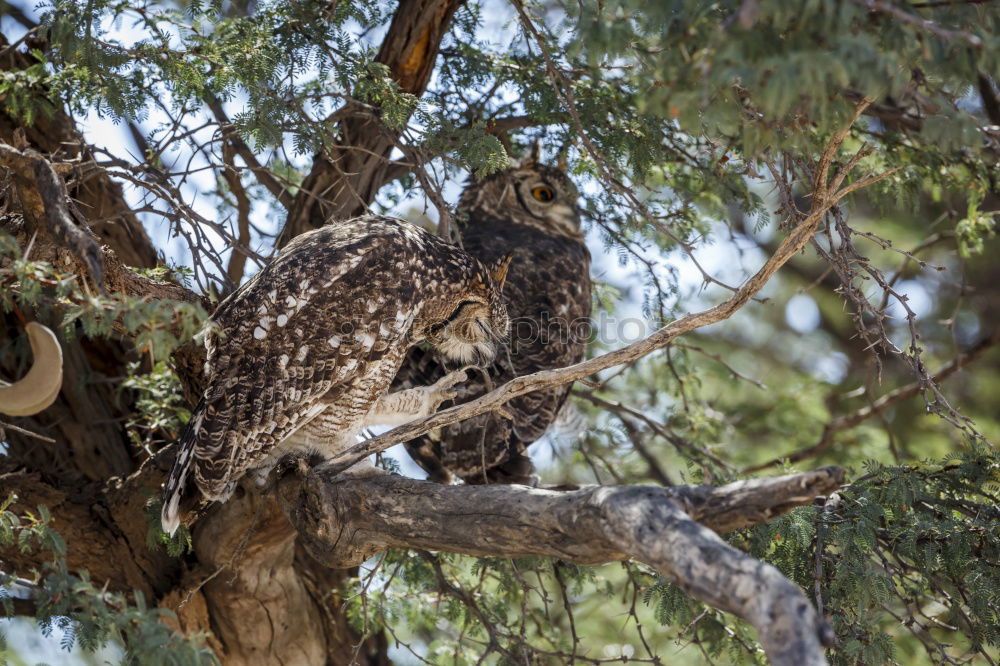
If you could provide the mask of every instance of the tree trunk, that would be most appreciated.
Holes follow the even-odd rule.
[[[276,529],[263,532],[250,544],[250,555],[237,562],[239,577],[218,568],[229,564],[241,534],[249,531],[253,516],[242,516],[243,522],[234,524],[232,515],[223,515],[215,525],[228,527],[233,542],[198,537],[213,530],[206,520],[195,536],[195,553],[185,558],[172,558],[147,546],[146,498],[157,495],[170,461],[156,458],[135,472],[145,455],[128,439],[124,425],[136,412],[135,396],[118,388],[128,363],[139,358],[127,339],[88,339],[79,332],[71,340],[61,340],[64,356],[64,384],[56,403],[38,415],[16,419],[16,427],[52,438],[56,443],[47,445],[17,429],[0,427],[9,454],[0,458],[0,489],[19,495],[13,511],[34,510],[40,503],[50,507],[56,527],[67,542],[70,570],[87,570],[95,581],[106,582],[111,590],[136,591],[177,613],[183,630],[206,630],[213,638],[213,646],[225,664],[346,664],[357,653],[356,664],[386,664],[385,647],[379,640],[364,642],[348,627],[330,592],[339,588],[347,572],[328,569],[298,552],[294,531],[282,515]],[[69,173],[67,185],[80,213],[106,249],[109,291],[200,301],[186,290],[155,285],[130,273],[123,264],[153,268],[158,258],[141,224],[127,206],[120,186],[98,170],[77,180]],[[90,151],[66,114],[56,111],[27,128],[0,112],[0,142],[38,151],[56,160],[90,160]],[[0,230],[13,235],[22,249],[31,246],[31,257],[88,274],[76,258],[26,215],[16,187],[9,172],[2,190]],[[27,354],[22,325],[9,313],[0,316],[0,376],[11,380],[24,374]],[[194,386],[189,394],[196,394],[202,351],[189,344],[179,356],[181,376]],[[38,563],[16,552],[4,552],[0,560],[16,570],[28,571]],[[28,66],[27,56],[11,51],[2,64],[6,68]],[[60,314],[42,321],[57,330]]]
[[[278,247],[282,247],[297,235],[325,224],[330,220],[347,219],[365,211],[383,185],[407,171],[394,168],[387,158],[401,135],[399,131],[390,128],[366,106],[348,104],[348,114],[339,125],[339,132],[327,154],[318,155],[291,208],[284,228],[278,240]],[[402,91],[418,96],[424,93],[435,64],[441,41],[448,29],[461,0],[401,0],[375,61],[386,65]]]

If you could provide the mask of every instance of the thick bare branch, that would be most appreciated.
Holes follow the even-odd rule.
[[[170,577],[174,567],[164,552],[148,548],[146,541],[145,496],[130,486],[128,494],[119,493],[113,488],[106,493],[92,484],[50,483],[38,471],[25,471],[18,460],[0,460],[0,485],[5,497],[11,493],[17,498],[11,510],[17,513],[36,511],[38,506],[44,504],[53,516],[53,524],[67,544],[67,564],[70,571],[88,570],[91,579],[113,591],[130,592],[138,589],[148,598],[155,598],[171,588]],[[39,565],[38,552],[22,552],[15,547],[0,551],[0,565],[4,570],[26,572]],[[165,475],[166,470],[158,471],[157,475]]]
[[[84,178],[74,177],[69,189],[77,210],[86,218],[101,244],[110,245],[125,263],[132,266],[151,267],[157,264],[157,253],[139,220],[127,203],[120,185],[103,172],[91,172]],[[23,138],[26,144],[46,156],[58,154],[60,159],[76,165],[93,160],[93,151],[76,127],[73,119],[63,111],[61,101],[48,99],[43,90],[32,98],[43,111],[37,114],[30,126],[4,109],[0,109],[0,140],[20,149],[26,147],[18,140]],[[14,72],[28,68],[37,62],[35,56],[6,46],[7,39],[0,34],[0,70]],[[7,3],[3,11],[19,21],[18,16],[26,19],[21,11]],[[32,49],[46,49],[45,43],[34,36],[28,41]],[[74,176],[80,175],[73,168]]]
[[[569,491],[542,490],[519,486],[447,486],[385,474],[359,478],[317,469],[301,481],[287,478],[279,487],[280,498],[308,551],[330,567],[355,566],[380,551],[394,547],[417,548],[502,557],[543,556],[584,564],[633,559],[645,562],[698,599],[743,618],[755,626],[773,664],[826,664],[821,645],[830,641],[829,631],[799,588],[771,567],[729,546],[714,533],[759,523],[835,490],[843,482],[843,471],[835,467],[802,474],[741,482],[722,487],[591,486]]]
[[[207,302],[197,294],[177,284],[154,281],[140,275],[123,263],[109,246],[100,247],[92,234],[74,223],[68,211],[68,194],[53,165],[35,150],[29,148],[22,151],[0,141],[0,165],[11,169],[16,182],[23,212],[38,227],[28,230],[5,226],[0,228],[27,242],[26,231],[40,231],[43,237],[32,244],[32,258],[47,261],[78,274],[91,274],[99,288],[128,295],[160,299],[172,299],[206,306]]]
[[[323,225],[328,219],[346,219],[363,212],[372,201],[380,188],[399,172],[388,159],[401,134],[401,130],[388,128],[372,110],[357,105],[356,111],[345,113],[339,125],[337,145],[315,160],[311,173],[304,181],[295,199],[277,244],[281,248],[298,234]],[[375,61],[386,66],[402,91],[419,96],[425,91],[436,61],[441,41],[451,25],[452,17],[463,0],[401,0]],[[353,104],[343,111],[352,111]]]
[[[98,286],[102,288],[104,268],[100,249],[94,237],[88,230],[82,229],[74,222],[68,209],[69,197],[64,183],[47,160],[35,150],[28,148],[22,151],[0,141],[0,165],[12,171],[23,210],[35,225],[44,229],[65,248],[73,252],[87,267],[90,275]]]

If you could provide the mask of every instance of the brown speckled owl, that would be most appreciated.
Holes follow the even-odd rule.
[[[512,325],[507,349],[501,348],[486,377],[480,372],[472,372],[469,382],[459,387],[456,402],[466,402],[513,378],[544,369],[563,367],[583,360],[587,343],[591,308],[590,255],[584,243],[577,203],[578,191],[563,171],[528,160],[525,164],[498,173],[467,186],[456,212],[464,250],[486,263],[513,254],[503,294]],[[571,387],[559,386],[524,395],[505,404],[511,420],[494,413],[459,422],[405,444],[409,453],[436,481],[446,482],[455,474],[469,483],[533,483],[533,467],[524,450],[545,433],[566,400]],[[439,380],[452,365],[436,351],[414,347],[395,380],[399,387],[421,386]]]
[[[225,501],[240,478],[252,471],[259,481],[286,455],[332,457],[355,443],[357,434],[372,424],[396,425],[434,412],[441,402],[456,395],[451,388],[466,377],[462,370],[435,378],[429,385],[385,393],[410,347],[423,340],[457,365],[492,361],[496,342],[508,334],[508,317],[500,295],[509,259],[485,265],[460,249],[408,223],[385,217],[365,216],[299,235],[270,264],[219,305],[207,336],[206,391],[180,440],[178,454],[165,487],[162,517],[163,531],[172,534],[179,524],[179,501],[187,478],[191,476],[205,499]]]

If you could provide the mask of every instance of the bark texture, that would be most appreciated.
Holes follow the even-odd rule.
[[[39,442],[10,429],[5,433],[11,456],[52,478],[97,480],[130,472],[135,465],[134,450],[120,426],[132,411],[128,394],[119,395],[107,378],[123,375],[125,364],[133,358],[129,343],[113,340],[92,341],[80,338],[62,344],[65,363],[63,390],[55,404],[38,416],[18,420],[18,426],[56,438],[62,448],[39,446]],[[100,244],[122,264],[146,268],[156,266],[158,256],[143,227],[126,202],[121,186],[100,170],[91,167],[94,155],[69,116],[42,96],[38,101],[46,108],[29,127],[0,109],[0,141],[20,154],[30,153],[65,165],[61,178],[65,183],[61,211],[78,242]],[[52,182],[37,183],[37,158],[30,165],[3,163],[9,168],[0,170],[0,230],[13,235],[23,249],[31,243],[32,259],[49,261],[68,272],[87,275],[90,269],[82,267],[75,252],[49,231],[41,194]],[[0,316],[0,377],[9,379],[22,375],[24,353],[15,342],[23,337],[23,330],[10,314]],[[33,56],[5,47],[8,42],[0,35],[0,72],[24,69],[36,63]],[[46,44],[32,40],[29,46],[44,50]],[[51,326],[57,322],[42,321]]]
[[[798,589],[773,569],[729,547],[713,533],[760,522],[838,486],[841,473],[832,470],[720,488],[586,488],[573,491],[535,490],[516,487],[446,487],[389,476],[344,479],[332,466],[301,479],[287,478],[276,493],[241,492],[223,506],[211,506],[195,522],[193,555],[177,560],[147,547],[147,498],[158,493],[172,456],[169,448],[148,460],[129,442],[122,424],[137,411],[134,396],[116,389],[135,353],[126,339],[87,340],[81,336],[64,346],[66,380],[58,402],[39,416],[17,420],[17,426],[52,437],[58,443],[46,446],[11,429],[3,436],[11,448],[0,462],[0,486],[19,495],[17,510],[47,503],[66,541],[72,569],[88,569],[93,579],[121,591],[137,590],[176,612],[181,629],[211,631],[214,646],[226,664],[386,663],[386,646],[377,639],[363,644],[349,629],[331,592],[343,585],[344,569],[389,546],[416,547],[486,555],[545,555],[582,563],[636,558],[652,565],[697,597],[753,622],[775,664],[820,664],[822,622]],[[128,268],[155,266],[157,256],[118,186],[93,164],[93,155],[65,115],[54,111],[25,132],[15,119],[0,116],[4,182],[0,191],[0,225],[33,257],[94,280],[108,292],[200,302],[200,297],[177,285],[153,283]],[[318,159],[292,204],[282,242],[331,218],[353,216],[369,205],[380,187],[397,173],[387,157],[399,138],[370,108],[352,104],[340,116],[334,149]],[[360,447],[356,456],[466,416],[496,408],[510,398],[546,385],[565,383],[656,350],[686,331],[721,320],[735,313],[814,233],[820,218],[845,192],[840,172],[827,183],[828,166],[844,135],[837,136],[824,157],[812,215],[800,223],[768,264],[730,300],[708,311],[680,319],[642,343],[564,370],[518,379],[477,401],[443,413]],[[405,92],[419,95],[425,90],[442,39],[460,2],[456,0],[402,0],[378,56]],[[21,374],[20,326],[6,315],[0,319],[0,373],[7,378]],[[200,354],[190,346],[175,359],[190,396],[199,395]],[[0,68],[25,68],[33,63],[13,50],[4,53]],[[32,563],[16,552],[3,552],[0,565],[26,569]]]
[[[399,139],[400,131],[388,127],[371,107],[349,103],[345,110],[334,145],[326,154],[318,155],[309,174],[294,201],[278,243],[281,248],[299,234],[321,226],[331,219],[348,219],[365,211],[384,184],[408,171],[395,168],[387,158]],[[402,91],[418,96],[424,93],[433,69],[441,43],[462,0],[401,0],[375,61],[386,65]]]
[[[148,268],[157,265],[158,255],[142,225],[127,203],[120,185],[100,170],[90,168],[88,164],[94,159],[93,151],[76,128],[72,118],[50,102],[41,97],[40,102],[48,107],[47,112],[39,114],[32,124],[28,126],[0,109],[0,140],[20,148],[29,146],[44,154],[75,163],[76,167],[67,175],[69,194],[75,202],[80,218],[85,219],[101,243],[112,249],[122,262],[132,266]],[[34,57],[16,50],[5,51],[6,39],[0,34],[0,71],[25,69],[35,63]],[[28,40],[31,47],[45,50],[46,45],[38,40]]]
[[[80,336],[63,344],[65,381],[57,403],[37,416],[18,419],[11,425],[55,439],[56,444],[45,444],[11,427],[2,432],[10,454],[0,459],[0,489],[19,495],[14,510],[33,510],[40,502],[49,506],[68,547],[72,570],[88,569],[93,579],[121,592],[135,590],[177,612],[180,629],[211,631],[212,646],[226,664],[385,664],[387,648],[381,637],[364,642],[348,628],[333,594],[350,572],[327,568],[301,550],[293,528],[272,500],[246,493],[202,516],[194,532],[194,554],[180,560],[147,548],[147,498],[157,495],[170,463],[170,448],[139,466],[144,455],[128,440],[123,425],[136,411],[133,395],[117,388],[129,362],[137,357],[128,339],[91,340]],[[95,278],[106,291],[156,299],[168,298],[207,305],[202,298],[179,285],[149,281],[128,268],[157,266],[158,256],[136,215],[131,210],[120,185],[94,164],[94,154],[61,106],[42,97],[38,101],[49,108],[29,127],[0,111],[0,140],[4,148],[0,170],[0,230],[13,236],[23,250],[30,246],[32,259],[47,261],[68,273]],[[279,202],[292,207],[287,238],[324,222],[331,215],[345,216],[365,209],[381,185],[401,172],[390,173],[387,157],[399,135],[387,130],[374,109],[354,104],[339,116],[334,151],[318,158],[296,201],[279,191]],[[398,7],[378,57],[405,92],[421,95],[433,70],[440,43],[460,2],[453,0],[404,0]],[[28,358],[22,328],[13,316],[0,315],[0,378],[11,379],[22,375]],[[203,349],[190,343],[177,351],[174,362],[190,402],[200,397]],[[9,48],[0,37],[0,70],[24,69],[35,64],[33,57]],[[28,570],[33,563],[18,552],[2,552],[0,566]],[[28,46],[46,51],[46,43],[30,38]],[[56,180],[38,172],[52,165]]]
[[[822,645],[832,642],[831,632],[801,590],[774,568],[731,547],[713,531],[723,532],[762,522],[837,489],[844,479],[840,468],[827,468],[808,473],[741,482],[722,487],[591,486],[572,491],[541,490],[520,486],[446,486],[387,474],[361,478],[338,476],[319,469],[302,480],[288,479],[280,485],[281,500],[309,552],[331,567],[355,566],[378,552],[393,547],[441,550],[472,555],[513,557],[544,556],[585,565],[632,558],[647,563],[699,600],[742,617],[755,627],[772,664],[794,666],[826,664]]]

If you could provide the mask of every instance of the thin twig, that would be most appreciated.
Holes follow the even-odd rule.
[[[903,22],[922,29],[949,43],[955,41],[962,42],[972,48],[979,49],[983,48],[983,40],[977,36],[965,31],[947,29],[929,19],[910,14],[899,7],[883,0],[854,0],[855,3],[866,7],[870,11],[889,15]]]
[[[744,474],[754,473],[770,467],[796,463],[823,453],[832,445],[836,433],[853,427],[901,402],[918,394],[927,388],[927,382],[919,380],[889,392],[870,404],[851,413],[839,416],[827,423],[818,442],[811,446],[745,469]],[[992,335],[984,339],[930,376],[933,384],[942,381],[982,355],[1000,342],[1000,329],[996,329]]]

